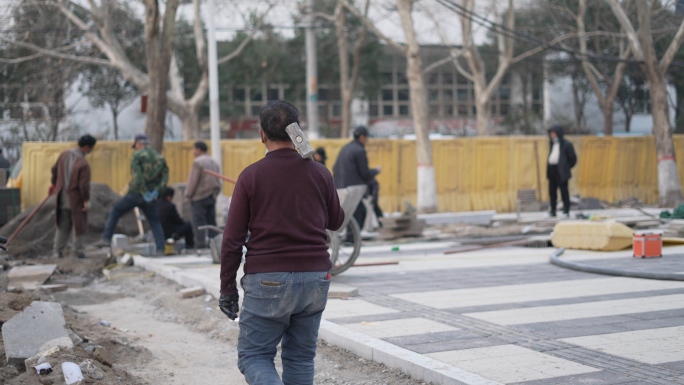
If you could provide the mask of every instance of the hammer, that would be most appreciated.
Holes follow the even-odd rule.
[[[298,123],[295,122],[287,126],[285,129],[295,146],[303,158],[308,158],[313,159],[314,150],[303,132],[300,127]]]

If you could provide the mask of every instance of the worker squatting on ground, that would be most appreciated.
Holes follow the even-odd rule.
[[[96,139],[89,135],[84,135],[79,139],[77,148],[62,152],[51,170],[52,175],[49,195],[56,194],[56,222],[57,228],[54,240],[53,257],[62,257],[73,227],[73,242],[72,249],[75,256],[79,258],[85,258],[83,237],[88,230],[87,211],[89,207],[90,193],[91,170],[85,156],[91,152],[96,144]]]
[[[103,234],[103,239],[96,245],[102,247],[109,246],[117,224],[121,216],[137,206],[142,210],[148,222],[153,233],[157,254],[164,254],[165,239],[163,229],[159,220],[157,200],[160,194],[167,186],[169,176],[166,162],[164,157],[149,146],[150,142],[147,135],[141,134],[135,136],[133,147],[135,151],[131,158],[131,171],[132,179],[129,185],[128,193],[121,199],[115,203],[108,217]]]
[[[571,176],[571,168],[575,166],[577,162],[577,158],[572,143],[564,139],[564,132],[561,126],[555,125],[548,130],[550,141],[550,152],[547,164],[547,178],[549,182],[550,209],[549,216],[556,217],[557,194],[557,190],[560,189],[563,202],[563,214],[564,218],[569,218],[570,204],[570,199],[568,187],[568,183]]]
[[[211,157],[207,153],[208,148],[205,142],[199,141],[194,144],[194,153],[195,158],[188,179],[187,186],[185,192],[185,198],[191,202],[192,214],[192,221],[196,237],[196,243],[198,248],[207,248],[207,235],[210,238],[216,235],[214,231],[199,230],[199,226],[211,225],[216,226],[216,197],[221,191],[222,183],[218,178],[204,173],[205,169],[216,173],[220,173],[220,165]]]
[[[290,123],[299,122],[299,113],[292,104],[282,101],[270,101],[260,111],[261,139],[268,151],[265,158],[247,167],[239,177],[233,193],[228,220],[224,232],[221,255],[221,295],[218,306],[233,321],[240,311],[238,349],[238,366],[249,384],[313,384],[317,337],[323,310],[326,306],[330,280],[328,272],[331,267],[328,251],[326,229],[337,230],[343,223],[344,215],[330,172],[320,163],[303,158],[295,149],[285,129]],[[241,285],[245,294],[241,311],[238,306],[239,297],[236,282],[236,275],[242,259],[242,250],[248,231],[251,235],[246,243],[247,251]],[[277,348],[282,339],[282,381],[278,375],[274,365]]]
[[[365,146],[370,135],[368,129],[362,125],[354,129],[354,140],[343,147],[340,152],[333,168],[334,181],[337,188],[344,188],[356,185],[371,185],[375,184],[375,189],[376,195],[379,190],[379,186],[375,180],[375,176],[379,174],[381,170],[380,168],[369,169],[368,164],[368,160]],[[354,213],[354,217],[361,228],[363,228],[367,212],[364,204],[359,204]],[[378,217],[382,217],[382,211]],[[375,202],[378,202],[376,197]]]
[[[170,238],[177,241],[183,238],[185,242],[185,249],[191,249],[195,248],[195,244],[192,224],[181,217],[173,201],[175,193],[174,189],[167,187],[161,194],[158,204],[159,218],[164,231],[164,235],[166,239]]]

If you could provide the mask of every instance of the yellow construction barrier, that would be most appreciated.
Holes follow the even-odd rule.
[[[515,210],[517,191],[521,189],[536,189],[541,200],[548,200],[546,169],[549,145],[546,137],[514,137],[463,138],[433,141],[432,146],[437,188],[439,210],[443,212],[453,211],[496,210],[500,212],[510,212]],[[579,164],[574,168],[570,186],[571,194],[594,197],[612,202],[634,196],[650,204],[658,202],[655,144],[652,137],[571,137],[579,158]],[[402,210],[405,200],[415,204],[417,187],[415,142],[406,140],[372,139],[367,146],[370,167],[381,166],[383,171],[377,176],[380,186],[380,204],[384,211]],[[50,182],[50,170],[60,152],[73,146],[73,143],[26,142],[23,146],[23,167],[22,200],[24,208],[38,202],[44,197]],[[122,191],[130,179],[129,160],[133,151],[129,142],[110,142],[99,142],[94,152],[87,158],[92,167],[93,181],[106,183],[115,191]],[[243,169],[264,156],[266,148],[257,140],[224,140],[221,144],[223,155],[223,174],[236,179]],[[164,143],[164,151],[170,170],[170,183],[185,182],[192,163],[192,141]],[[327,167],[332,169],[340,149],[349,140],[329,139],[312,142],[314,148],[323,146],[328,154]],[[684,136],[675,136],[675,146],[678,154],[684,154]],[[678,157],[680,179],[684,182],[684,155]],[[224,183],[224,194],[231,195],[234,187],[229,183]]]

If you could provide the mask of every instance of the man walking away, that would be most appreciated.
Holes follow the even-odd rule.
[[[0,181],[3,181],[3,187],[5,183],[6,185],[8,178],[9,180],[10,172],[10,167],[9,160],[5,159],[5,158],[2,154],[2,150],[0,147],[0,177]]]
[[[556,217],[557,195],[557,190],[560,189],[563,202],[563,218],[569,218],[570,204],[570,199],[568,187],[568,183],[571,176],[571,169],[577,162],[577,158],[572,143],[564,139],[564,132],[562,126],[554,125],[548,131],[550,142],[550,152],[547,164],[547,178],[549,182],[550,208],[549,217]]]
[[[344,188],[355,185],[369,185],[373,182],[376,175],[380,173],[380,168],[369,169],[367,155],[364,145],[368,142],[369,132],[367,128],[363,126],[359,126],[354,131],[354,140],[346,145],[341,149],[333,169],[334,180],[336,188]],[[364,204],[359,204],[356,209],[353,215],[360,227],[363,228],[367,211]]]
[[[199,230],[199,226],[212,225],[216,226],[216,197],[220,192],[222,187],[221,182],[218,178],[205,174],[204,169],[218,173],[220,172],[220,167],[216,161],[211,157],[207,153],[208,148],[205,142],[199,141],[194,144],[194,153],[195,159],[189,176],[185,193],[185,198],[191,202],[192,214],[192,220],[195,233],[197,237],[197,248],[207,248],[207,233],[210,238],[216,235],[214,231]]]
[[[330,172],[322,164],[302,157],[295,149],[285,129],[290,123],[299,122],[299,112],[289,103],[278,100],[268,102],[260,111],[261,139],[269,151],[265,158],[246,168],[238,177],[223,238],[221,257],[221,295],[218,306],[231,319],[235,319],[239,310],[236,274],[241,262],[243,244],[247,249],[244,268],[245,275],[240,282],[245,294],[239,322],[238,366],[250,385],[273,384],[287,384],[312,385],[314,380],[314,363],[318,332],[329,289],[331,264],[326,243],[326,229],[337,230],[345,219]],[[282,340],[282,381],[275,368],[274,363],[278,345]],[[249,230],[249,241],[245,241]]]
[[[54,240],[53,257],[61,258],[73,227],[73,244],[72,249],[73,255],[79,258],[86,258],[83,237],[88,230],[87,211],[89,207],[91,172],[89,165],[85,158],[95,147],[96,139],[89,135],[83,135],[78,142],[78,147],[61,153],[57,161],[51,170],[52,174],[51,184],[49,194],[56,194],[56,223],[57,227]]]
[[[178,212],[173,200],[175,192],[172,188],[168,187],[162,192],[158,205],[159,218],[163,228],[165,238],[167,239],[172,238],[175,242],[184,237],[186,249],[191,249],[195,247],[193,229],[191,223],[182,219]]]
[[[129,185],[128,193],[121,199],[115,203],[108,217],[103,234],[103,239],[95,246],[106,247],[110,246],[111,240],[120,217],[135,207],[139,207],[143,212],[153,233],[157,255],[164,253],[165,239],[163,229],[159,220],[157,202],[160,193],[166,188],[168,181],[168,168],[164,157],[149,146],[150,141],[147,135],[140,134],[135,136],[133,147],[135,151],[131,158],[131,171],[132,179]]]

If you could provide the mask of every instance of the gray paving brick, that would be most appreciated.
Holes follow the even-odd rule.
[[[443,341],[431,343],[404,345],[401,347],[423,354],[445,351],[460,350],[494,346],[506,344],[499,340],[492,338],[486,338],[474,338],[458,340]]]
[[[568,384],[582,384],[603,385],[632,384],[637,380],[633,377],[609,371],[600,371],[602,372],[597,372],[566,376],[540,380],[519,382],[513,384],[516,385],[535,385]]]
[[[684,361],[676,361],[678,362],[673,362],[661,364],[657,365],[657,366],[665,368],[674,371],[684,373]]]
[[[460,330],[455,331],[439,332],[434,333],[413,335],[396,337],[386,338],[383,340],[398,345],[406,345],[432,343],[454,340],[459,340],[477,338],[482,336],[468,331]]]
[[[373,322],[393,320],[411,318],[416,318],[415,314],[412,314],[400,312],[401,313],[387,313],[383,314],[369,315],[349,317],[345,317],[329,319],[328,320],[338,324],[352,324],[364,322]]]
[[[628,314],[627,316],[640,319],[647,320],[660,319],[674,317],[680,317],[684,316],[684,308],[680,309],[674,309],[670,310],[658,311],[644,313],[640,313]]]
[[[517,325],[513,327],[515,329],[538,334],[550,338],[558,339],[612,333],[629,331],[629,329],[615,325],[608,324],[606,325],[592,325],[576,327],[554,325],[554,323],[541,323],[539,324],[535,324]]]

